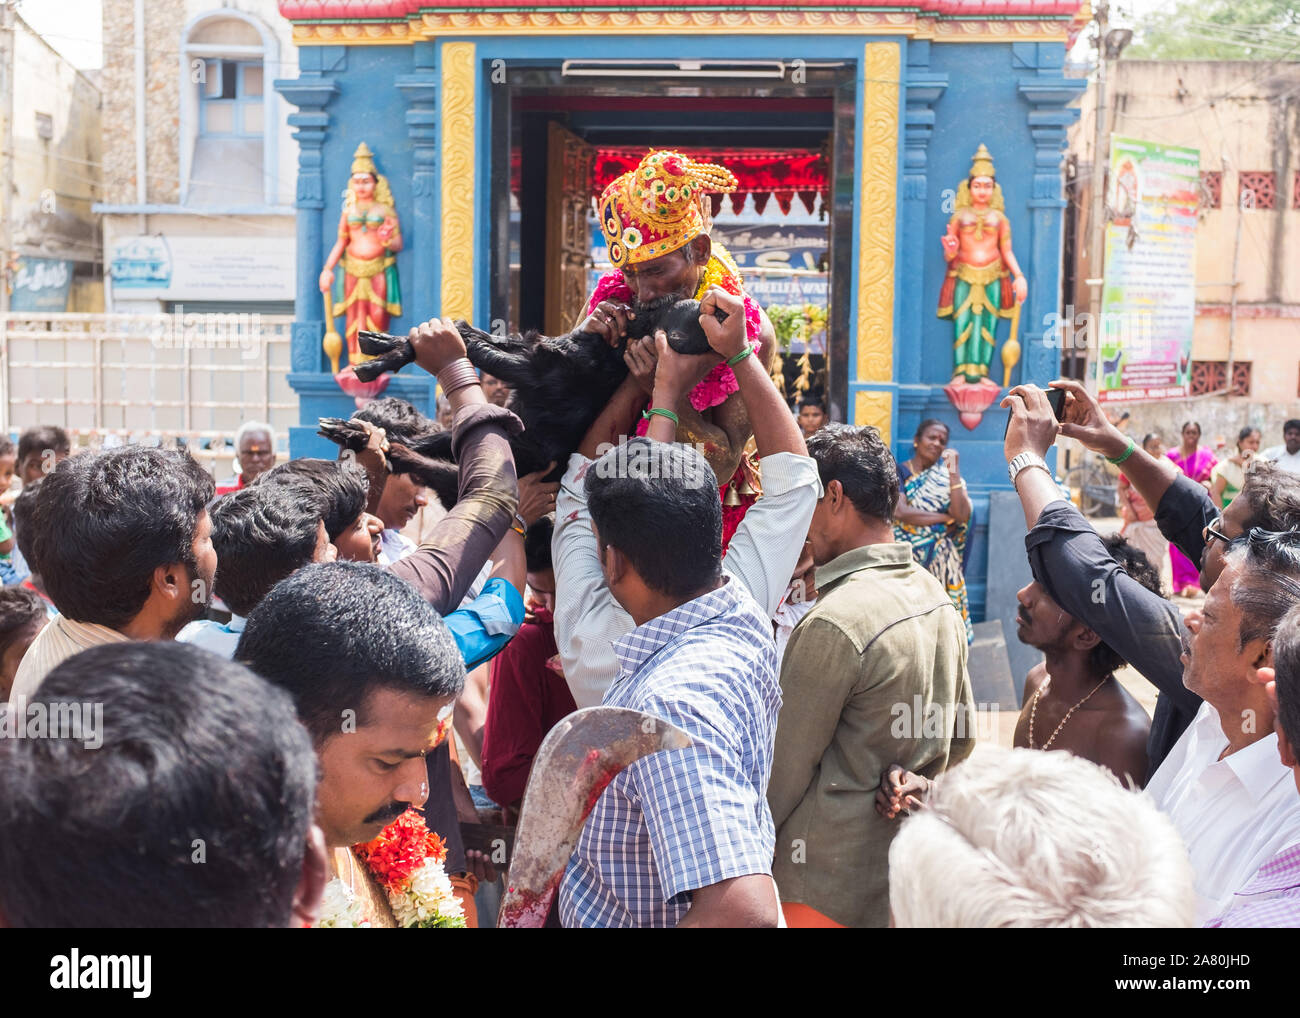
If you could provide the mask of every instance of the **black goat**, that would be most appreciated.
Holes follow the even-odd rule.
[[[612,348],[601,335],[577,330],[551,338],[534,331],[504,336],[488,334],[460,320],[453,323],[465,341],[469,358],[476,367],[506,382],[513,389],[507,405],[524,423],[524,433],[510,441],[519,475],[542,471],[552,462],[558,464],[550,479],[559,478],[569,457],[628,372],[623,358],[624,344]],[[661,328],[666,332],[669,344],[680,353],[697,354],[709,351],[708,341],[699,323],[699,302],[684,299],[653,315],[641,314],[629,323],[629,339],[639,338]],[[365,331],[359,334],[361,349],[377,358],[354,367],[358,378],[367,382],[385,371],[394,371],[414,359],[409,340]],[[417,449],[425,457],[442,458],[432,447]],[[443,440],[450,459],[449,435]]]

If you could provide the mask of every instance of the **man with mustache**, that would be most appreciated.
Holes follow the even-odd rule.
[[[356,562],[310,564],[276,586],[250,614],[234,657],[290,694],[315,747],[320,765],[316,821],[324,833],[334,871],[384,919],[385,899],[349,847],[368,841],[409,808],[422,808],[431,793],[426,758],[442,745],[450,730],[453,705],[464,684],[465,667],[448,627],[412,587],[389,572]]]
[[[1151,722],[1139,702],[1115,679],[1114,672],[1126,663],[1094,630],[1065,612],[1035,580],[1018,592],[1017,635],[1020,641],[1044,652],[1046,658],[1029,672],[1025,684],[1022,709],[1012,744],[1018,748],[1066,750],[1107,768],[1122,781],[1145,785],[1148,769],[1147,744]],[[1143,554],[1117,534],[1103,539],[1105,546],[1123,571],[1148,590],[1159,593],[1160,575]]]
[[[709,194],[736,191],[738,181],[726,167],[696,162],[679,151],[651,151],[636,168],[612,181],[603,191],[598,208],[613,271],[602,277],[588,302],[581,329],[602,335],[615,347],[626,336],[629,320],[651,316],[682,299],[702,300],[710,286],[719,286],[734,296],[743,296],[747,343],[769,370],[775,346],[775,329],[755,300],[744,293],[742,276],[728,252],[708,235],[712,220]],[[719,364],[695,388],[677,411],[677,440],[700,447],[717,477],[724,499],[723,542],[724,548],[754,497],[742,468],[742,456],[753,431],[730,364]],[[653,394],[653,370],[636,374],[647,397]]]

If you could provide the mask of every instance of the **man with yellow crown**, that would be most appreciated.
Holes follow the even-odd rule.
[[[581,329],[602,335],[615,346],[625,334],[631,317],[652,315],[680,299],[701,299],[712,285],[744,298],[747,339],[769,371],[775,348],[775,329],[754,299],[745,293],[740,272],[728,252],[708,235],[711,224],[710,194],[735,192],[739,183],[730,171],[716,164],[701,163],[673,150],[650,151],[636,168],[606,185],[599,202],[600,220],[614,271],[602,277],[588,302]],[[733,371],[720,363],[692,391],[688,407],[680,413],[676,440],[699,445],[718,478],[724,505],[723,542],[725,546],[756,494],[742,458],[752,431]]]

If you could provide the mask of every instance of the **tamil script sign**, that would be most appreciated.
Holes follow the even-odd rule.
[[[73,273],[73,262],[66,260],[25,258],[19,258],[13,280],[13,289],[9,307],[14,311],[47,312],[66,312]]]
[[[1108,203],[1112,215],[1105,232],[1105,266],[1097,368],[1098,398],[1104,402],[1184,398],[1188,395],[1195,314],[1195,249],[1199,176],[1199,150],[1144,141],[1112,135]]]

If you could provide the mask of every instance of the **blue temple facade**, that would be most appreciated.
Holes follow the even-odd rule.
[[[1077,2],[925,0],[915,4],[752,4],[622,2],[540,7],[504,3],[433,6],[410,0],[281,0],[298,46],[299,77],[274,83],[289,104],[299,151],[297,186],[297,293],[290,382],[300,398],[300,424],[291,433],[292,455],[333,455],[333,447],[315,435],[317,417],[348,415],[354,403],[334,381],[322,344],[325,327],[318,276],[333,243],[353,153],[364,140],[390,184],[405,246],[397,257],[403,311],[390,328],[403,332],[431,316],[462,317],[485,329],[507,316],[502,304],[509,287],[501,192],[509,187],[510,119],[551,82],[582,84],[565,69],[674,62],[685,71],[781,67],[780,86],[797,96],[800,74],[823,97],[833,170],[830,256],[834,400],[846,421],[880,427],[901,459],[911,454],[911,437],[921,419],[948,421],[976,511],[966,570],[973,617],[982,618],[988,558],[987,510],[990,491],[1009,488],[1001,447],[1006,414],[993,405],[973,431],[963,427],[942,388],[953,372],[953,327],[935,314],[946,266],[940,245],[959,185],[981,143],[991,152],[1029,296],[1020,313],[1021,355],[1010,380],[1044,383],[1058,374],[1059,352],[1044,336],[1059,302],[1063,213],[1061,157],[1083,80],[1064,74],[1066,48],[1080,24]],[[391,379],[386,391],[434,412],[432,379],[412,367]],[[629,75],[614,84],[653,93],[656,81]],[[734,131],[738,127],[701,114],[701,130]],[[748,89],[759,115],[770,85]],[[670,146],[660,129],[646,144]],[[1002,366],[995,356],[993,378],[1002,381]],[[604,93],[592,87],[588,107]]]

